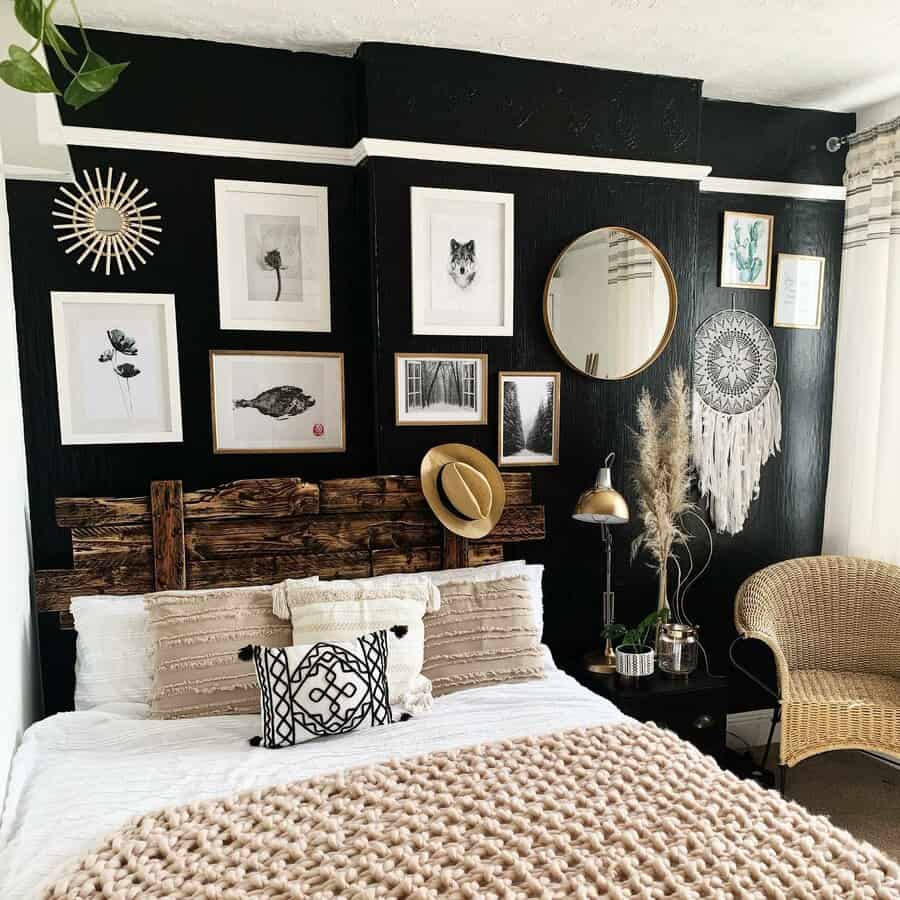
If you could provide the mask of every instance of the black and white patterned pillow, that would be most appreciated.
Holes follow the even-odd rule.
[[[387,672],[388,647],[386,630],[381,630],[347,641],[328,641],[278,648],[251,645],[240,650],[240,658],[255,661],[261,694],[262,737],[252,739],[251,744],[272,748],[291,746],[324,736],[337,735],[393,722],[388,693]]]

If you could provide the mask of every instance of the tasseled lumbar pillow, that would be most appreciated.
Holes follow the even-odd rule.
[[[388,696],[388,631],[380,630],[348,641],[319,641],[315,643],[278,648],[248,646],[241,649],[238,655],[243,662],[254,661],[258,677],[262,718],[262,736],[251,739],[250,744],[271,748],[293,746],[316,738],[344,734],[394,722]]]

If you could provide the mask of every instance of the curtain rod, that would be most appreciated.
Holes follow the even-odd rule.
[[[883,130],[890,130],[900,126],[900,116],[882,123],[860,131],[852,132],[842,136],[832,136],[828,138],[825,145],[828,152],[832,153],[836,152],[843,146],[877,133]]]

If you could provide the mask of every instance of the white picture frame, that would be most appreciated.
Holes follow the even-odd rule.
[[[560,418],[560,373],[552,371],[500,371],[498,377],[498,464],[505,467],[522,466],[559,465]],[[539,416],[544,416],[544,421],[551,429],[549,442],[546,438],[546,427],[542,437],[532,435],[532,428]],[[507,385],[517,388],[507,396]],[[534,445],[543,442],[543,448]],[[547,409],[547,399],[551,408]]]
[[[318,332],[331,332],[330,268],[327,187],[322,186],[215,179],[215,198],[220,324],[223,330],[244,330]]]
[[[785,253],[778,253],[773,326],[817,330],[821,328],[821,321],[826,257]]]
[[[154,443],[183,441],[175,305],[174,295],[112,292],[51,292],[51,305],[61,441],[63,445]]]
[[[514,327],[514,194],[419,187],[411,187],[412,333],[425,335],[512,336]]]
[[[723,217],[723,230],[720,277],[720,286],[743,289],[769,290],[771,286],[772,255],[774,232],[774,215],[726,210]],[[753,240],[753,229],[756,229],[756,238]]]
[[[344,354],[339,352],[211,350],[209,354],[213,442],[214,454],[313,453],[339,453],[346,451],[346,435],[344,385]]]
[[[395,424],[399,426],[487,425],[487,395],[488,355],[481,354],[395,353]]]

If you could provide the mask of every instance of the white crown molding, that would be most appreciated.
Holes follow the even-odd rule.
[[[386,157],[469,164],[552,170],[698,181],[710,174],[711,166],[674,163],[529,151],[372,138],[362,138],[355,149],[361,148],[362,157]]]
[[[815,200],[834,200],[843,201],[847,195],[844,186],[821,185],[801,183],[783,182],[717,177],[705,177],[700,182],[700,192],[744,194]]]
[[[20,165],[8,164],[3,168],[3,177],[8,180],[21,180],[55,182],[73,183],[75,179],[72,172],[52,169]]]

